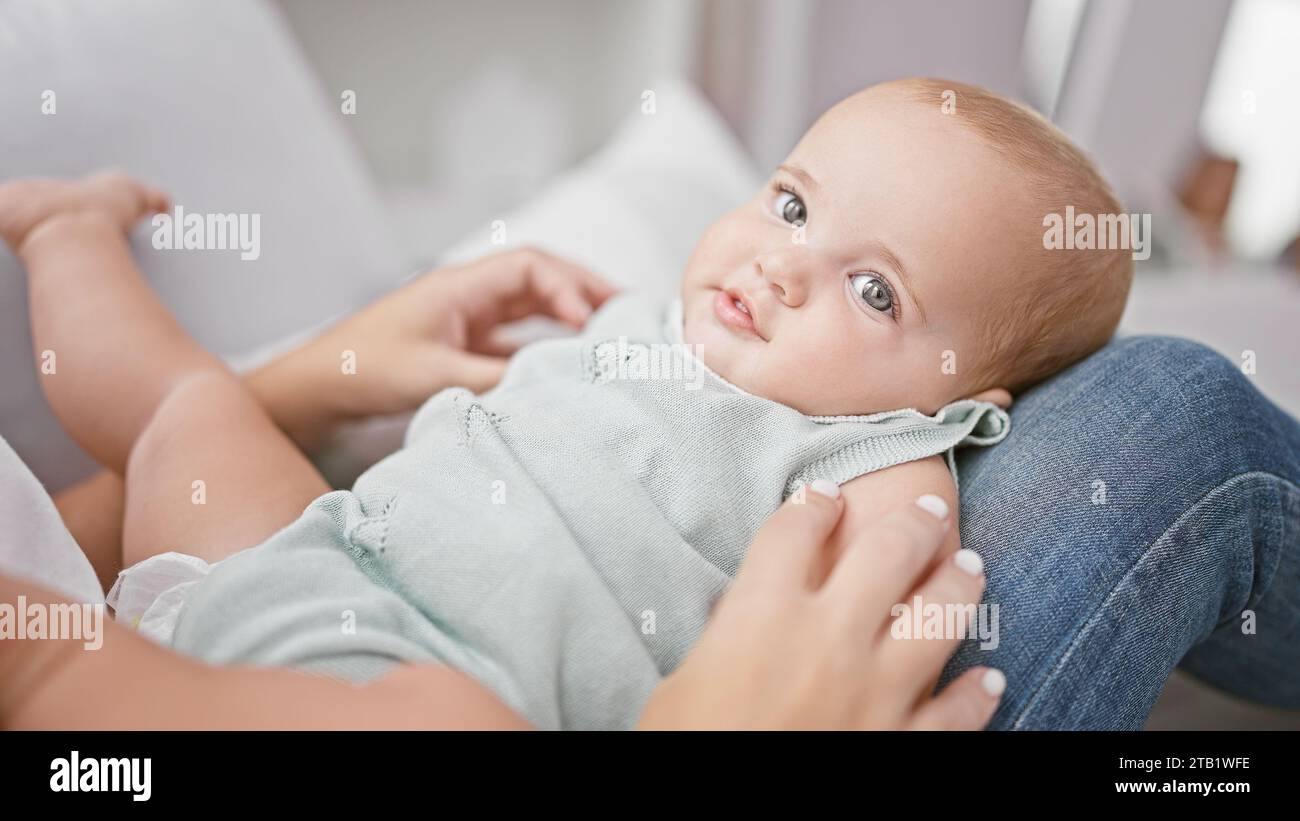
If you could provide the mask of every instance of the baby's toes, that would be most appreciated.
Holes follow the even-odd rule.
[[[114,169],[89,174],[81,180],[82,191],[88,198],[100,204],[120,204],[137,200],[140,195],[141,184],[128,174],[120,170]]]
[[[148,215],[167,212],[171,210],[171,201],[169,195],[160,189],[154,188],[150,186],[144,186],[145,210],[145,214]]]

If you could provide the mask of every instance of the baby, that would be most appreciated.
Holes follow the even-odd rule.
[[[147,599],[131,612],[117,611],[180,651],[211,662],[287,666],[356,681],[371,680],[406,662],[445,663],[472,676],[539,728],[631,727],[654,685],[679,663],[707,621],[759,526],[783,500],[817,479],[839,483],[847,508],[827,555],[828,566],[865,522],[926,492],[935,506],[957,509],[955,446],[995,444],[1008,434],[1011,396],[1103,346],[1116,328],[1132,274],[1124,252],[1044,249],[1043,217],[1070,204],[1086,213],[1121,213],[1113,195],[1083,155],[1042,118],[981,89],[951,82],[909,80],[872,87],[835,106],[811,128],[760,195],[711,226],[686,266],[680,301],[664,308],[633,294],[610,299],[575,338],[538,342],[517,353],[497,387],[480,395],[455,387],[429,398],[411,422],[404,448],[367,471],[349,491],[324,492],[274,536],[211,565],[193,558],[191,580],[154,585],[188,544],[154,544],[154,556],[122,573],[112,599]],[[22,201],[0,189],[0,228],[28,266],[36,350],[92,344],[103,360],[46,388],[56,413],[101,463],[189,486],[189,465],[206,458],[220,471],[220,454],[276,451],[275,441],[240,451],[255,435],[247,402],[162,310],[132,266],[119,232],[140,214],[166,207],[161,194],[121,179],[84,188],[29,183]],[[291,497],[285,476],[240,466],[271,508]],[[191,496],[167,493],[144,502],[162,522],[195,515]]]

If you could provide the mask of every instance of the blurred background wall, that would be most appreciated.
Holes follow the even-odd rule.
[[[1294,265],[1300,213],[1300,114],[1294,90],[1300,74],[1300,3],[1289,0],[991,0],[975,3],[927,0],[555,0],[549,2],[405,0],[363,5],[348,0],[277,0],[330,92],[356,91],[360,113],[349,122],[380,183],[397,204],[425,208],[430,242],[451,237],[528,194],[549,177],[593,151],[658,78],[683,76],[701,86],[730,122],[760,168],[774,166],[821,111],[855,89],[894,77],[922,74],[978,83],[1037,107],[1095,155],[1131,210],[1153,213],[1161,230],[1152,267],[1206,263],[1218,257]]]
[[[335,101],[345,89],[356,92],[357,116],[347,119],[379,182],[399,210],[425,213],[426,240],[433,248],[534,192],[544,181],[597,149],[623,115],[634,109],[654,76],[696,76],[703,7],[692,0],[552,0],[541,4],[508,0],[394,0],[373,4],[339,0],[279,0],[292,27]]]

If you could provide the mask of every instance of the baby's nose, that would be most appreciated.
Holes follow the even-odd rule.
[[[755,261],[759,274],[774,294],[785,304],[790,307],[799,307],[807,297],[808,267],[786,254],[773,254],[760,257]]]

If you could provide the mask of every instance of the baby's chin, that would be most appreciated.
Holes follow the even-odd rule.
[[[710,371],[736,388],[748,393],[798,408],[799,403],[793,404],[769,383],[763,370],[764,358],[758,346],[770,344],[760,340],[750,341],[741,339],[714,319],[710,309],[709,313],[698,312],[686,315],[683,322],[683,341],[691,347],[691,351]]]

